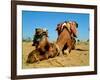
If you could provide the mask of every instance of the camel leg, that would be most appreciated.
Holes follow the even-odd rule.
[[[69,40],[67,44],[67,48],[68,49],[64,50],[64,54],[67,54],[67,56],[70,52],[72,48],[72,42],[70,41]]]
[[[76,49],[75,48],[76,41],[74,37],[72,40],[72,50]]]

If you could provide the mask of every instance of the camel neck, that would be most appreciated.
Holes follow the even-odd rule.
[[[56,44],[59,46],[60,50],[62,50],[67,41],[70,40],[71,37],[68,31],[69,30],[65,30],[67,29],[65,28],[58,37]]]

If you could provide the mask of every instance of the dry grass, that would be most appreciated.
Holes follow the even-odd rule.
[[[52,58],[47,59],[49,60],[44,60],[39,62],[33,63],[32,64],[26,63],[26,61],[28,54],[35,48],[32,46],[32,42],[23,42],[23,56],[22,60],[23,58],[22,62],[23,60],[22,64],[24,69],[27,68],[40,68],[55,67],[64,67],[79,66],[88,66],[89,64],[89,46],[88,42],[81,42],[76,45],[76,49],[71,51],[72,52],[68,55],[59,56]]]

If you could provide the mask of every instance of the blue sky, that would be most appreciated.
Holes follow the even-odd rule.
[[[52,41],[56,41],[57,37],[57,33],[56,30],[57,24],[65,21],[76,21],[78,24],[78,38],[76,39],[85,40],[89,39],[89,14],[84,14],[80,13],[82,14],[76,13],[72,13],[56,12],[47,12],[31,11],[22,11],[22,25],[23,29],[22,34],[23,32],[23,38],[28,38],[28,37],[32,38],[35,32],[35,28],[44,28],[48,29],[49,40]]]

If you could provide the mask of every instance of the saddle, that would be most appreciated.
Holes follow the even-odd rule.
[[[62,24],[62,27],[65,28],[70,32],[71,36],[76,37],[77,37],[76,32],[77,34],[77,29],[76,29],[78,26],[79,25],[75,22],[66,22]]]

